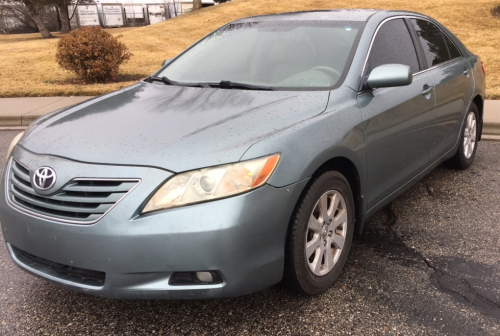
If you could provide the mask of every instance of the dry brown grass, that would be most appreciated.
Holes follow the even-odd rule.
[[[130,61],[122,66],[120,74],[124,78],[135,78],[148,75],[158,69],[164,59],[172,58],[204,35],[228,22],[245,16],[303,10],[345,8],[373,8],[409,10],[424,13],[440,21],[459,37],[471,51],[481,56],[487,70],[487,98],[500,100],[500,19],[492,16],[490,11],[498,4],[498,0],[421,0],[417,1],[397,0],[305,0],[295,1],[235,0],[235,1],[195,12],[155,25],[138,28],[109,29],[110,34],[123,34],[122,40],[134,55]],[[75,95],[98,95],[115,90],[133,83],[134,81],[106,84],[81,85],[72,74],[59,68],[55,61],[55,46],[58,39],[44,40],[39,38],[39,34],[25,34],[21,35],[0,35],[0,97],[29,96]]]

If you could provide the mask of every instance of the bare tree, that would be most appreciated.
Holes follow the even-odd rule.
[[[77,9],[77,4],[79,3],[77,3],[73,5],[72,6],[71,16],[70,14],[69,17],[70,23],[71,21],[74,17],[75,13],[76,15]],[[69,9],[68,11],[70,12]]]
[[[74,15],[76,11],[79,4],[89,4],[94,2],[90,0],[38,0],[38,2],[47,6],[54,5],[57,7],[60,18],[60,29],[61,33],[69,33],[71,30],[71,24],[70,22]],[[71,14],[69,10],[69,5],[74,8]]]
[[[49,30],[46,27],[41,18],[39,14],[39,12],[34,3],[33,0],[22,0],[22,1],[26,7],[31,18],[35,23],[43,38],[51,38],[53,37]]]
[[[174,14],[176,18],[179,14],[179,11],[181,6],[180,2],[177,2],[173,1],[174,10]]]
[[[166,13],[166,18],[169,19],[175,17],[177,17],[179,14],[180,9],[181,5],[180,2],[173,0],[163,0],[163,3],[165,7]]]
[[[93,3],[93,1],[87,0],[41,0],[41,2],[45,2],[47,4],[54,4],[58,9],[60,17],[61,23],[61,33],[67,33],[71,31],[71,26],[70,22],[74,15],[76,11],[79,4],[88,4]],[[71,14],[69,10],[69,5],[74,8]]]
[[[6,6],[2,6],[3,14],[7,20],[9,17],[11,24],[14,22],[19,23],[22,28],[20,29],[25,29],[34,32],[38,32],[38,29],[35,23],[31,18],[30,14],[25,6],[22,2],[11,2]],[[13,27],[9,27],[12,29]]]
[[[129,25],[136,26],[136,15],[134,5],[134,1],[132,0],[127,0],[127,4],[128,2],[129,6],[124,6],[125,15],[126,19],[126,24]],[[130,24],[129,22],[130,20]]]
[[[163,4],[164,6],[166,19],[170,19],[171,18],[170,5],[170,1],[168,0],[163,0]]]
[[[61,33],[68,33],[71,31],[70,20],[69,16],[68,7],[72,1],[64,0],[54,0],[55,6],[57,7],[60,18],[61,24]]]
[[[3,8],[6,14],[20,24],[24,29],[41,32],[43,37],[51,37],[48,27],[52,30],[59,30],[63,33],[67,33],[71,31],[71,26],[70,21],[74,15],[78,4],[94,3],[92,0],[8,0]],[[69,6],[74,7],[70,13]]]
[[[195,10],[201,9],[203,7],[202,4],[202,0],[193,0],[193,6],[192,10],[194,11]]]

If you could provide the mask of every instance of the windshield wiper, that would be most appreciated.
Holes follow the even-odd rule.
[[[223,80],[217,85],[221,88],[235,88],[253,90],[275,90],[271,87],[267,86],[263,86],[250,84],[235,82],[224,80]],[[210,86],[214,86],[212,83]]]
[[[151,76],[145,79],[149,82],[158,81],[162,82],[166,85],[184,86],[197,87],[203,87],[207,88],[211,87],[228,88],[242,89],[251,90],[274,90],[272,87],[235,82],[223,80],[218,83],[203,83],[205,82],[193,83],[177,82],[172,80],[165,76],[159,77],[155,76]]]
[[[155,76],[151,76],[146,79],[149,82],[156,81],[160,81],[164,83],[166,85],[184,86],[195,87],[211,87],[207,84],[203,83],[182,83],[174,81],[165,76],[159,77]]]
[[[151,81],[160,81],[164,83],[166,85],[177,85],[178,83],[169,79],[165,76],[159,77],[154,76],[150,76]]]

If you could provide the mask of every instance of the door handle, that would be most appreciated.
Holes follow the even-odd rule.
[[[434,90],[434,87],[430,86],[430,87],[426,85],[425,87],[424,85],[424,89],[421,94],[425,96],[426,95],[430,93]]]
[[[469,75],[469,69],[465,68],[463,72],[464,75],[468,77]]]

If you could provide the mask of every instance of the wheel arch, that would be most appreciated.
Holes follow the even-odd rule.
[[[478,141],[480,141],[482,136],[483,123],[484,107],[484,101],[483,97],[479,94],[478,94],[473,98],[472,102],[477,106],[479,113],[479,118],[480,122],[479,125],[480,129],[479,130],[479,134]]]
[[[308,185],[314,181],[317,177],[326,171],[333,170],[337,171],[343,175],[347,180],[353,193],[355,208],[355,224],[354,233],[357,235],[361,235],[363,229],[364,219],[364,206],[361,185],[361,181],[359,172],[355,164],[349,159],[340,155],[339,157],[335,157],[325,162],[319,167],[316,169],[311,178]],[[303,189],[307,191],[307,186]]]

